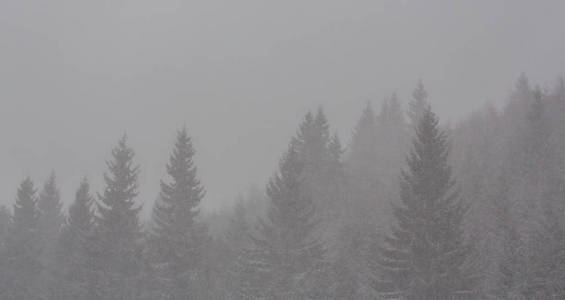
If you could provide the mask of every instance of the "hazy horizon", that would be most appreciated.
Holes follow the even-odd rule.
[[[535,85],[550,86],[565,67],[565,40],[561,38],[565,21],[560,15],[565,8],[563,1],[468,1],[370,1],[355,3],[336,1],[265,3],[259,1],[239,2],[194,3],[187,1],[127,1],[6,1],[0,4],[0,63],[0,132],[4,142],[0,150],[0,204],[12,205],[19,181],[30,175],[39,188],[52,170],[56,172],[65,204],[70,202],[81,178],[88,175],[95,191],[100,191],[102,175],[111,149],[126,131],[140,166],[140,201],[151,201],[156,197],[177,130],[185,124],[194,141],[199,174],[207,193],[202,205],[208,209],[221,208],[251,184],[263,186],[276,169],[278,159],[306,111],[323,106],[332,127],[346,144],[363,108],[369,100],[377,110],[382,100],[394,91],[405,105],[418,80],[422,79],[430,95],[430,101],[444,122],[458,120],[488,102],[498,105],[503,103],[519,75],[524,72]]]

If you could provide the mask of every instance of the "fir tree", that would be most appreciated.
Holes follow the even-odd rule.
[[[328,145],[328,149],[331,156],[331,161],[335,163],[336,163],[340,162],[341,158],[342,155],[345,151],[341,143],[339,136],[338,136],[336,132],[332,137]]]
[[[141,250],[140,243],[142,236],[138,216],[141,207],[136,205],[135,200],[137,193],[137,179],[139,167],[134,164],[133,160],[134,152],[127,144],[127,139],[125,135],[119,140],[118,144],[112,151],[112,160],[107,162],[109,173],[104,174],[105,187],[96,204],[98,213],[95,239],[96,243],[92,250],[98,252],[96,265],[98,272],[99,299],[136,299],[136,285],[140,276],[141,268],[140,256]]]
[[[428,94],[423,84],[423,80],[419,80],[417,85],[412,94],[413,99],[409,103],[408,112],[408,116],[410,120],[410,124],[415,128],[417,127],[420,122],[420,120],[429,105],[427,98],[428,98]]]
[[[89,233],[93,230],[95,223],[93,207],[94,203],[94,199],[90,193],[90,185],[87,179],[83,178],[78,189],[75,194],[74,202],[69,206],[69,214],[66,220],[65,231],[74,239],[72,247],[81,243],[87,238]]]
[[[316,209],[317,216],[322,224],[317,229],[317,233],[322,239],[327,240],[334,239],[337,235],[337,230],[335,220],[343,214],[341,210],[344,205],[344,187],[345,180],[342,168],[341,155],[343,151],[338,138],[330,136],[329,125],[327,118],[321,106],[315,115],[309,111],[305,116],[293,141],[298,158],[303,164],[302,176],[309,190]]]
[[[333,202],[330,205],[330,217],[334,220],[334,224],[336,220],[342,220],[349,215],[348,211],[350,207],[346,200],[347,180],[347,176],[344,163],[342,159],[342,156],[345,152],[339,137],[336,132],[332,137],[328,145],[328,149],[330,157],[327,171],[330,176],[328,183],[328,192],[332,197]]]
[[[565,298],[565,224],[560,217],[564,211],[563,200],[565,179],[559,176],[558,161],[551,139],[552,129],[548,116],[546,99],[538,87],[533,93],[534,99],[528,117],[531,140],[529,149],[530,165],[533,184],[540,189],[538,226],[533,235],[531,248],[532,258],[532,278],[529,290],[533,297],[551,299]]]
[[[381,214],[379,210],[382,206],[379,205],[378,200],[383,198],[380,187],[382,186],[379,169],[379,142],[377,138],[378,125],[377,124],[377,118],[370,103],[368,103],[354,129],[348,156],[346,160],[346,167],[349,179],[349,185],[351,201],[351,206],[355,209],[354,218],[363,222],[375,224],[378,218]]]
[[[314,186],[318,184],[322,179],[329,157],[328,146],[330,142],[329,127],[324,111],[320,107],[316,115],[309,112],[306,114],[303,121],[300,125],[296,138],[296,151],[300,154],[300,159],[304,161],[305,165],[305,169],[304,171],[310,184]]]
[[[465,209],[454,188],[454,182],[448,162],[448,148],[446,134],[438,128],[438,119],[428,107],[424,112],[417,129],[413,144],[413,149],[407,160],[408,168],[401,176],[401,203],[393,206],[396,223],[391,233],[386,239],[386,244],[378,260],[381,267],[380,278],[376,287],[383,297],[393,299],[455,299],[472,297],[476,283],[468,264],[470,259],[470,247],[464,240],[462,225]]]
[[[198,207],[204,195],[204,190],[197,176],[197,170],[193,161],[194,151],[191,139],[187,134],[186,127],[177,133],[177,139],[166,171],[171,178],[171,182],[161,182],[161,191],[159,199],[153,210],[153,220],[155,225],[153,229],[152,244],[156,249],[155,261],[158,266],[158,273],[161,274],[164,288],[163,293],[167,299],[186,299],[196,295],[198,273],[202,258],[202,248],[207,244],[207,237],[206,228],[196,220],[199,211]]]
[[[67,299],[92,299],[95,297],[94,274],[94,258],[91,249],[95,223],[94,210],[94,199],[90,194],[90,187],[86,178],[84,178],[75,194],[74,202],[69,206],[68,216],[62,231],[61,245],[63,256],[64,277],[67,282],[66,287],[66,295]]]
[[[63,224],[64,220],[62,209],[62,204],[60,200],[60,194],[56,182],[56,177],[54,173],[52,173],[46,182],[39,196],[38,205],[40,213],[39,222],[39,226],[45,238],[51,240],[56,239]]]
[[[229,260],[230,265],[228,281],[228,289],[233,298],[239,299],[241,295],[244,300],[246,292],[240,295],[240,290],[246,290],[245,283],[249,279],[245,278],[247,270],[245,264],[245,251],[250,248],[251,241],[250,238],[250,227],[248,222],[246,209],[243,197],[240,195],[234,207],[233,214],[229,224],[225,238],[229,252]]]
[[[13,207],[13,215],[8,234],[5,250],[3,254],[3,272],[5,272],[0,292],[0,298],[5,299],[38,299],[41,294],[39,287],[39,275],[43,268],[39,256],[41,249],[41,244],[39,239],[38,226],[39,211],[37,207],[36,190],[33,183],[28,176],[19,186],[15,203]]]
[[[39,215],[38,221],[40,234],[43,241],[43,260],[52,260],[55,243],[56,243],[62,226],[64,221],[64,217],[62,211],[62,204],[60,200],[60,194],[56,182],[56,177],[54,173],[52,173],[44,185],[42,190],[39,195],[38,203]]]
[[[267,195],[270,201],[267,217],[261,221],[257,233],[253,235],[254,249],[247,252],[247,266],[251,266],[249,277],[260,280],[249,286],[244,286],[246,293],[258,293],[245,296],[252,299],[262,298],[275,299],[307,299],[309,294],[315,291],[317,287],[313,286],[312,280],[316,277],[324,257],[323,244],[313,235],[317,222],[315,218],[315,206],[308,186],[304,180],[304,173],[305,163],[299,159],[296,142],[294,139],[280,163],[280,171],[270,181],[267,187]]]
[[[530,101],[528,110],[526,114],[526,126],[519,137],[521,147],[515,169],[519,171],[513,174],[521,184],[521,189],[513,189],[513,201],[517,204],[521,204],[517,213],[520,218],[520,224],[524,224],[525,228],[515,234],[521,243],[516,247],[519,251],[514,250],[506,253],[500,265],[502,279],[507,291],[506,297],[520,296],[530,299],[536,298],[553,299],[562,298],[565,293],[565,286],[561,283],[565,278],[564,225],[558,216],[563,210],[562,198],[563,192],[563,181],[556,166],[557,161],[551,139],[551,125],[548,118],[546,102],[539,88],[535,88],[529,94],[533,97]],[[517,88],[522,87],[522,93],[526,92],[527,82],[522,76]]]
[[[229,226],[226,235],[226,239],[231,248],[233,248],[237,250],[242,249],[249,245],[250,240],[249,237],[250,230],[248,221],[247,216],[246,208],[243,197],[241,195],[237,201],[234,207],[233,212],[233,216],[230,220]]]
[[[377,138],[379,147],[378,150],[378,166],[381,182],[383,183],[381,194],[390,199],[397,189],[397,179],[407,151],[408,137],[404,116],[401,104],[396,95],[392,94],[389,98],[384,101],[381,111],[377,118],[378,122]]]
[[[48,179],[45,183],[42,190],[39,195],[38,208],[40,213],[38,221],[39,227],[39,237],[41,241],[41,250],[40,259],[44,268],[42,276],[42,283],[44,286],[44,292],[48,298],[61,298],[62,284],[62,280],[59,266],[57,261],[59,236],[64,220],[62,209],[62,204],[60,200],[60,194],[57,187],[55,174],[52,172]]]
[[[369,157],[373,155],[378,147],[377,144],[377,137],[376,133],[378,128],[377,125],[377,117],[372,107],[371,103],[368,103],[361,115],[353,132],[353,136],[350,147],[351,154],[350,152],[351,159],[357,158],[362,161],[361,157]],[[355,153],[359,151],[359,154]],[[362,162],[356,162],[360,164]]]

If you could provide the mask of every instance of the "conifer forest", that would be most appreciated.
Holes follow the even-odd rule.
[[[17,1],[0,3],[0,179],[0,300],[334,300],[351,299],[446,300],[497,299],[510,300],[565,299],[565,80],[559,75],[565,70],[564,3],[548,1],[374,1],[356,5],[338,1],[310,3],[228,2],[201,4],[192,1],[106,0],[98,1]]]

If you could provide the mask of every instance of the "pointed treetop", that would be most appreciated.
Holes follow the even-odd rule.
[[[346,151],[343,148],[338,135],[336,132],[332,137],[328,146],[329,151],[335,161],[339,161],[341,157],[341,155]]]
[[[112,149],[112,160],[106,162],[110,172],[103,175],[107,185],[110,190],[105,192],[111,192],[111,190],[116,189],[126,188],[127,198],[133,199],[137,194],[137,178],[139,171],[139,166],[133,164],[134,150],[127,145],[127,136],[125,133],[120,139],[117,146]]]
[[[357,151],[361,149],[363,145],[372,144],[369,147],[376,143],[377,122],[377,118],[370,102],[368,102],[366,107],[363,110],[361,116],[358,121],[353,132],[350,149],[353,152]]]
[[[465,242],[463,220],[468,207],[463,203],[459,196],[448,160],[449,147],[445,131],[439,128],[439,120],[428,105],[425,109],[416,129],[416,135],[413,139],[413,148],[407,159],[407,169],[402,172],[400,183],[400,202],[393,204],[395,225],[386,238],[377,260],[380,267],[376,288],[383,296],[394,295],[398,298],[431,299],[451,299],[454,295],[474,292],[477,282],[471,254],[472,244]],[[414,285],[415,281],[423,284]]]
[[[413,98],[409,104],[408,112],[408,116],[410,119],[412,127],[416,127],[419,123],[420,119],[425,111],[429,106],[428,98],[428,94],[423,84],[422,80],[419,80],[417,87],[414,90],[412,94]]]
[[[416,87],[413,91],[412,95],[415,100],[418,101],[427,101],[428,94],[424,86],[423,81],[424,80],[420,79],[419,80]]]
[[[329,126],[327,118],[322,106],[319,106],[317,113],[315,117],[315,124],[322,130],[326,130],[326,132],[329,128]]]
[[[377,116],[374,111],[374,110],[370,101],[368,101],[366,106],[363,110],[360,119],[359,119],[355,129],[355,133],[363,129],[360,127],[365,127],[365,125],[372,124],[376,126],[377,120]]]
[[[17,196],[13,208],[12,227],[17,229],[26,228],[30,228],[36,226],[36,223],[39,216],[39,212],[37,208],[37,200],[35,194],[37,190],[34,186],[33,182],[30,177],[26,177],[21,183],[17,191]]]
[[[307,239],[318,222],[314,217],[315,211],[315,205],[309,192],[305,189],[303,171],[305,164],[300,158],[296,147],[291,143],[282,158],[279,164],[279,171],[272,177],[267,186],[266,192],[270,202],[269,208],[267,216],[269,222],[263,224],[263,229],[274,230],[280,230],[280,238],[282,242],[279,246],[287,247],[291,248],[297,246],[295,243],[302,243]],[[263,238],[270,239],[274,237],[263,236]]]
[[[38,205],[37,205],[40,212],[39,223],[43,238],[48,240],[57,236],[65,220],[62,209],[62,204],[60,198],[60,193],[56,181],[56,176],[53,171],[45,183],[39,196]]]
[[[54,171],[50,173],[50,174],[47,180],[44,184],[43,188],[40,194],[39,199],[38,205],[41,211],[44,212],[51,209],[60,210],[62,206],[60,202],[60,193],[56,181],[56,175]]]
[[[69,206],[69,214],[67,220],[67,226],[78,229],[83,232],[87,232],[91,229],[94,222],[94,214],[93,210],[94,198],[90,194],[90,186],[87,178],[83,177],[79,187],[75,194],[75,198],[73,203]]]
[[[197,169],[194,163],[193,158],[195,151],[193,147],[191,139],[185,126],[182,129],[178,130],[176,140],[166,168],[170,179],[169,181],[161,181],[161,189],[158,200],[153,207],[152,219],[155,224],[154,230],[155,236],[168,237],[171,241],[180,237],[168,236],[173,232],[178,231],[178,226],[185,228],[181,230],[190,230],[199,212],[199,206],[205,194],[204,189],[199,180],[197,174]]]
[[[104,222],[112,220],[119,215],[127,215],[131,218],[133,227],[137,226],[137,214],[142,207],[135,207],[135,198],[138,194],[137,187],[137,179],[139,171],[139,165],[135,165],[133,161],[134,154],[134,150],[127,145],[127,136],[123,135],[116,146],[111,150],[112,159],[106,162],[109,172],[104,172],[105,189],[99,196],[100,201],[96,201],[97,211],[99,212],[98,219]]]

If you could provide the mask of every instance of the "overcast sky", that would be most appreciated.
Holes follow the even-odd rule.
[[[418,79],[422,78],[430,93],[433,106],[444,120],[456,120],[489,101],[501,104],[520,73],[524,71],[533,82],[549,85],[565,68],[565,1],[232,1],[144,0],[64,0],[18,1],[0,0],[0,203],[12,204],[19,182],[28,174],[40,185],[52,169],[57,172],[65,203],[70,201],[81,177],[85,175],[92,179],[95,190],[100,190],[102,174],[111,149],[122,134],[127,131],[142,168],[140,176],[140,202],[151,202],[156,196],[176,130],[185,123],[198,151],[196,159],[207,196],[203,204],[206,208],[216,208],[230,201],[249,184],[264,185],[276,167],[279,157],[306,111],[323,105],[332,125],[346,142],[363,106],[369,99],[378,105],[383,98],[395,91],[405,103]]]

